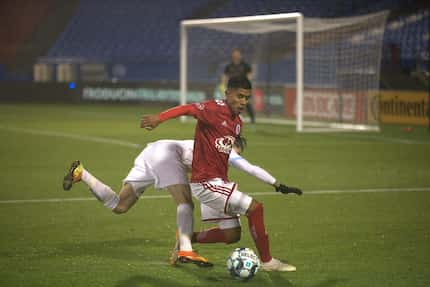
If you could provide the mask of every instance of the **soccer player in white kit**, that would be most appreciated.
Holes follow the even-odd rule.
[[[64,179],[63,184],[64,190],[69,190],[73,184],[82,181],[89,186],[90,190],[95,197],[116,214],[121,214],[126,212],[135,204],[146,188],[153,185],[157,189],[161,189],[166,188],[172,196],[177,206],[177,221],[181,255],[179,260],[185,263],[190,262],[202,267],[211,267],[213,264],[203,257],[199,255],[192,249],[191,238],[193,231],[193,203],[187,176],[188,166],[191,165],[193,149],[193,141],[160,140],[156,142],[148,144],[135,160],[134,165],[127,176],[123,181],[123,186],[118,194],[87,171],[79,161],[74,161]]]

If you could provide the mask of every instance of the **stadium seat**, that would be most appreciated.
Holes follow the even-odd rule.
[[[179,80],[179,74],[177,66],[179,62],[179,24],[180,20],[189,18],[197,10],[208,4],[212,1],[189,0],[186,5],[179,5],[173,0],[161,0],[157,1],[141,0],[118,1],[114,0],[89,0],[80,2],[78,9],[66,28],[45,56],[58,59],[65,58],[79,58],[111,64],[120,62],[128,71],[122,80],[136,81],[149,80]],[[320,1],[304,0],[276,0],[268,1],[260,0],[252,1],[230,0],[213,11],[208,17],[225,17],[274,13],[301,12],[307,17],[329,17],[350,16],[378,11],[395,7],[404,4],[405,0],[388,0],[368,2],[348,1],[341,6],[337,0]],[[393,44],[401,46],[401,59],[409,68],[415,55],[427,50],[429,45],[422,35],[428,32],[429,11],[420,12],[414,17],[399,17],[389,21],[384,37],[384,47]],[[209,39],[203,35],[201,41],[229,41],[240,46],[241,37],[235,36],[234,38],[223,35],[218,39]],[[200,78],[213,79],[214,75],[205,71],[194,71]],[[192,50],[193,55],[203,56],[207,51]],[[278,65],[286,64],[283,60],[273,64],[274,71]],[[221,54],[228,55],[229,51],[215,51]]]

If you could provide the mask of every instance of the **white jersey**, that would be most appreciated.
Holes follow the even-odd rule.
[[[142,151],[141,155],[155,167],[167,161],[179,161],[183,164],[190,169],[192,164],[193,154],[194,140],[159,140],[155,142],[148,143],[144,150]]]
[[[157,189],[161,189],[171,185],[182,184],[188,184],[187,172],[192,161],[193,146],[194,140],[160,140],[148,144],[145,148],[137,157],[134,162],[134,165],[127,176],[123,181],[132,185],[137,195],[140,196],[144,191],[146,187],[153,185]]]
[[[181,184],[188,184],[187,172],[191,169],[193,154],[194,140],[160,140],[148,144],[135,160],[134,166],[124,181],[132,184],[139,197],[147,186],[154,185],[156,189],[161,189],[170,185]],[[248,162],[248,161],[232,150],[229,159],[229,165],[230,165],[251,175],[268,184],[274,184],[276,179],[265,170]]]

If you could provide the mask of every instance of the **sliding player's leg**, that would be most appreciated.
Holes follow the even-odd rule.
[[[178,241],[181,251],[192,251],[191,239],[193,228],[193,211],[194,207],[191,196],[191,193],[188,185],[181,184],[177,184],[166,187],[175,202],[177,209],[177,211]]]
[[[112,210],[116,207],[119,202],[119,197],[111,188],[100,181],[92,175],[86,170],[84,168],[80,161],[76,160],[77,161],[72,162],[71,166],[68,171],[64,178],[63,183],[63,189],[67,190],[71,189],[72,185],[77,183],[81,181],[85,183],[90,189],[90,190],[95,197],[104,204],[104,206]]]
[[[208,260],[195,252],[192,248],[191,239],[193,232],[193,212],[194,206],[192,200],[191,192],[188,184],[177,184],[168,186],[167,189],[176,203],[177,209],[177,238],[176,243],[170,257],[170,264],[175,264],[178,260],[183,263],[191,262],[199,266],[206,267],[214,266]]]
[[[95,177],[87,170],[83,166],[77,159],[72,164],[63,181],[63,186],[64,190],[70,190],[73,185],[81,181],[86,184],[93,195],[109,209],[117,214],[121,214],[125,213],[137,202],[138,198],[143,192],[146,187],[153,184],[154,181],[147,175],[137,171],[133,168],[130,172],[129,176],[125,179],[124,184],[119,194],[115,193],[111,188]],[[129,181],[129,179],[137,178],[136,176],[140,177],[140,181]]]
[[[79,161],[74,161],[71,166],[63,181],[63,188],[67,190],[71,189],[72,185],[82,181],[89,187],[92,194],[107,207],[117,214],[122,214],[127,212],[137,201],[147,187],[154,184],[156,180],[143,161],[137,160],[127,176],[124,180],[124,184],[118,195],[109,187],[88,172]],[[181,244],[178,243],[178,256],[181,262],[191,262],[204,267],[209,267],[214,265],[205,258],[200,256],[192,250],[191,243],[191,239],[193,227],[193,206],[190,189],[185,175],[185,184],[170,184],[167,186],[163,186],[167,181],[160,176],[157,176],[157,188],[166,187],[169,191],[174,199],[177,206],[177,221]],[[170,177],[169,182],[182,182],[181,180]]]
[[[119,194],[119,201],[115,208],[111,210],[116,214],[121,214],[125,213],[137,202],[139,197],[136,192],[135,189],[132,184],[125,182]]]
[[[178,227],[177,231],[178,235],[177,242],[173,251],[170,261],[172,265],[178,261],[186,263],[190,262],[203,267],[213,266],[207,259],[200,256],[192,250],[191,239],[193,224],[193,204],[187,174],[188,168],[182,161],[182,148],[176,143],[169,141],[163,141],[148,145],[145,149],[136,159],[135,164],[141,169],[148,170],[154,179],[154,186],[157,190],[166,188],[170,193],[176,204],[177,208],[177,223]]]

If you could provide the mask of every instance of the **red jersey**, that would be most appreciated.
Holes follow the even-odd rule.
[[[198,120],[195,131],[191,182],[198,182],[207,181],[211,179],[218,178],[228,181],[228,161],[229,155],[235,141],[235,137],[239,135],[242,127],[242,122],[239,115],[235,115],[224,101],[220,100],[211,100],[206,102],[184,105],[173,108],[160,114],[160,120],[162,121],[182,115],[189,115],[193,116]]]

